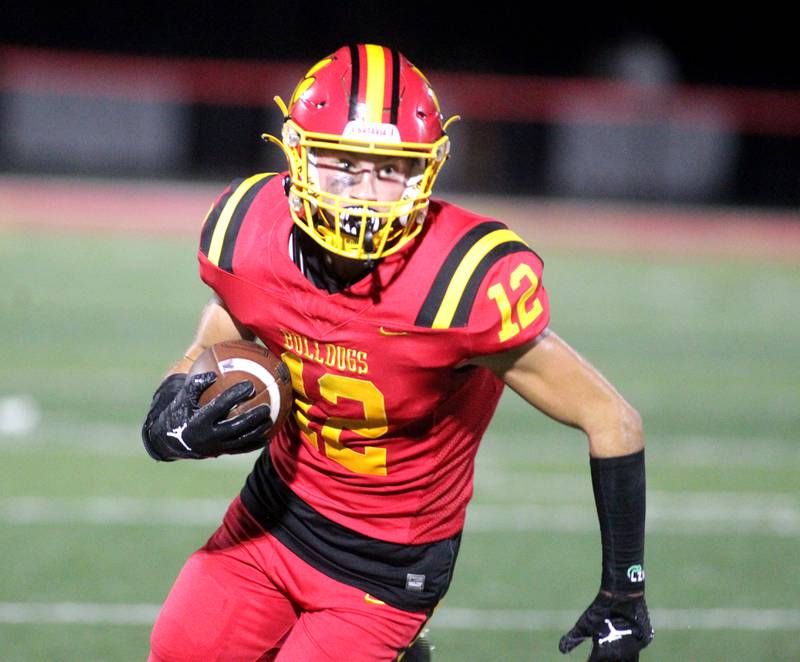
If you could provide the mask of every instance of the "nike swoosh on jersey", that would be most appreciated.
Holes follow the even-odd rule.
[[[364,601],[369,604],[381,605],[385,605],[386,603],[385,602],[375,598],[368,593],[364,593]]]
[[[379,334],[386,336],[396,336],[407,335],[408,332],[404,331],[395,331],[389,330],[380,325],[379,330]]]

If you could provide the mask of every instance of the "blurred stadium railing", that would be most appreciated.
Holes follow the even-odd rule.
[[[454,192],[549,196],[572,198],[745,205],[792,208],[800,204],[800,92],[715,88],[681,85],[658,79],[561,79],[429,71],[445,113],[462,115],[463,122],[452,127],[455,157],[443,173],[441,188]],[[286,99],[310,63],[138,57],[0,46],[0,168],[6,172],[138,177],[205,178],[223,180],[255,170],[283,168],[282,155],[259,141],[259,133],[279,131],[280,115],[271,98],[278,93]]]

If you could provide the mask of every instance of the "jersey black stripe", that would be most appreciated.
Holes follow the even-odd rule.
[[[257,460],[240,493],[242,505],[259,524],[305,562],[335,580],[357,588],[404,611],[430,610],[441,600],[450,584],[460,545],[461,533],[439,541],[417,544],[401,544],[375,539],[347,528],[327,518],[300,499],[282,480],[273,466],[268,449]],[[409,587],[409,575],[422,577],[422,586]]]
[[[233,258],[236,240],[244,218],[258,192],[262,189],[271,178],[271,176],[267,176],[255,183],[245,194],[239,202],[234,210],[225,233],[218,267],[227,271],[233,272]]]
[[[228,201],[233,193],[244,180],[240,178],[233,181],[230,185],[226,193],[222,195],[219,201],[209,213],[205,221],[201,234],[200,249],[203,254],[207,256],[209,251],[214,231],[218,220],[225,205]]]
[[[445,293],[459,265],[466,254],[478,240],[491,232],[505,228],[504,224],[494,221],[479,224],[466,233],[457,243],[451,251],[439,271],[415,321],[416,326],[431,327],[441,304]]]
[[[390,123],[396,125],[398,121],[399,97],[400,60],[399,58],[399,54],[395,49],[391,49],[392,65],[392,91],[391,102]]]
[[[358,103],[358,97],[360,70],[358,47],[354,45],[349,46],[351,62],[351,82],[349,108],[349,114],[348,119],[352,121],[356,119],[356,114]]]
[[[476,295],[485,275],[497,260],[506,255],[519,252],[530,251],[527,245],[520,241],[513,241],[500,244],[487,253],[477,266],[471,275],[465,288],[455,312],[450,327],[463,327],[467,324]]]

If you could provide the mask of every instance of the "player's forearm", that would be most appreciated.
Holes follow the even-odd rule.
[[[181,359],[172,365],[167,371],[164,376],[164,378],[174,374],[185,374],[189,372],[194,362],[206,348],[205,346],[198,344],[192,344],[186,351]]]
[[[605,406],[595,405],[584,428],[589,438],[592,483],[601,534],[602,550],[602,569],[601,588],[607,595],[622,596],[642,596],[644,591],[644,554],[646,489],[645,480],[644,441],[641,418],[636,410],[615,392]]]
[[[183,357],[169,368],[164,377],[174,374],[188,373],[193,363],[202,353],[206,349],[217,343],[229,340],[237,340],[242,339],[251,340],[255,337],[251,331],[237,320],[233,316],[224,306],[215,294],[204,308],[200,318],[193,342],[185,352]]]
[[[602,568],[601,589],[612,595],[636,595],[644,593],[644,556],[646,487],[644,450],[621,456],[600,458],[594,457],[590,460],[593,490],[600,528],[602,547]]]

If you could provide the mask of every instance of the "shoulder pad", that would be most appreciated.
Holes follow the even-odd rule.
[[[209,211],[205,219],[201,236],[200,249],[211,263],[227,271],[232,271],[234,248],[239,231],[246,214],[257,194],[275,173],[261,173],[245,179],[237,179],[232,182],[216,203]]]
[[[436,328],[465,327],[468,321],[475,297],[486,274],[499,259],[508,254],[531,250],[521,238],[502,223],[495,221],[487,221],[474,226],[458,241],[448,255],[437,274],[415,321],[417,326]]]

